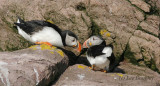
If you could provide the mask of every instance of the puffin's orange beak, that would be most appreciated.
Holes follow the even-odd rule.
[[[78,46],[77,51],[80,52],[81,52],[81,48],[82,50],[80,42],[78,40]]]
[[[87,44],[88,40],[88,38],[83,44],[83,48],[88,48]]]

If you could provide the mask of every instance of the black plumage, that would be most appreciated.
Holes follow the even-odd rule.
[[[20,18],[18,18],[20,22],[21,23],[13,23],[18,26],[24,31],[28,34],[30,35],[34,34],[34,33],[39,31],[43,29],[43,27],[47,26],[45,27],[51,27],[56,30],[60,35],[61,33],[61,29],[57,26],[51,23],[46,21],[36,20],[26,21],[26,22]]]
[[[83,48],[85,48],[81,50],[84,52],[81,52],[79,56],[83,53],[85,53],[86,50],[87,52],[87,60],[89,61],[90,65],[94,65],[97,68],[99,68],[103,70],[108,70],[106,71],[111,72],[114,69],[113,66],[115,62],[115,57],[113,53],[113,46],[112,44],[106,45],[106,43],[104,39],[100,36],[99,35],[95,35],[93,36],[92,36],[83,43]],[[110,70],[111,68],[111,71]]]
[[[21,35],[27,40],[33,43],[41,44],[45,43],[46,44],[53,45],[59,47],[69,46],[72,47],[77,47],[77,49],[80,53],[81,47],[81,46],[78,40],[78,37],[72,32],[68,30],[65,30],[63,31],[57,26],[50,21],[37,20],[25,21],[18,17],[18,19],[16,23],[13,24],[17,25],[18,33]]]
[[[97,56],[105,54],[106,53],[102,53],[102,52],[105,47],[104,45],[97,45],[90,47],[87,51],[87,55],[90,56],[94,57],[95,58]]]

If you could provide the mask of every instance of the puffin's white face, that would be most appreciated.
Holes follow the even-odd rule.
[[[84,48],[88,48],[95,45],[100,45],[104,40],[98,36],[92,36],[84,42],[83,47]]]
[[[67,32],[65,42],[67,46],[76,47],[78,44],[77,39],[75,37],[68,35],[68,34]]]
[[[78,41],[76,36],[74,36],[75,35],[71,32],[69,33],[73,35],[73,36],[70,36],[67,32],[66,35],[65,42],[67,46],[73,47],[77,47],[77,51],[80,52],[81,50],[81,45],[79,41]]]

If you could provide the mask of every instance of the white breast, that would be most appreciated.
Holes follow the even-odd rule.
[[[87,55],[87,59],[91,65],[95,64],[95,58],[88,56]]]
[[[50,27],[44,27],[41,31],[34,33],[31,38],[31,41],[35,43],[36,42],[48,42],[55,46],[63,47],[62,39],[59,33],[54,29]]]
[[[31,36],[25,32],[18,26],[17,25],[18,33],[22,36],[26,39],[26,40],[31,41]]]

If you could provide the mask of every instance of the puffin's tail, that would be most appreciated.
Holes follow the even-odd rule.
[[[13,23],[16,25],[20,27],[23,27],[25,23],[24,19],[23,21],[18,15],[18,19],[17,22]]]

